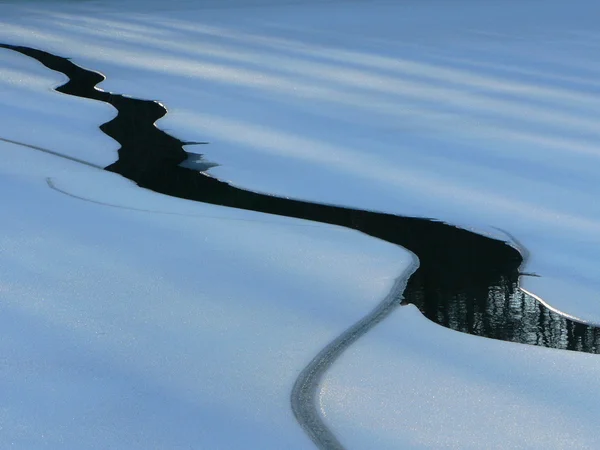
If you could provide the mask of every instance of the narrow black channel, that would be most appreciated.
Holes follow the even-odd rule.
[[[192,143],[182,141],[157,128],[154,123],[168,112],[159,102],[131,98],[99,90],[95,86],[104,80],[104,75],[78,67],[68,59],[28,47],[0,44],[1,48],[13,50],[36,59],[48,68],[65,74],[70,80],[55,90],[63,93],[106,102],[115,107],[119,113],[114,119],[100,126],[101,130],[120,143],[119,160],[106,169],[120,174],[151,190],[185,199],[343,226],[406,248],[418,256],[420,265],[408,281],[403,293],[396,301],[415,304],[428,319],[451,329],[479,336],[547,347],[593,353],[600,353],[600,332],[598,328],[573,321],[552,311],[518,288],[519,268],[523,260],[518,251],[507,244],[436,220],[401,216],[266,195],[235,187],[205,174],[178,165],[188,158],[183,146]]]
[[[319,449],[342,450],[343,445],[327,425],[316,403],[321,377],[345,350],[402,304],[414,303],[427,318],[449,328],[479,336],[547,347],[593,353],[600,353],[600,329],[573,321],[554,312],[518,288],[519,268],[523,261],[519,252],[504,242],[486,237],[436,220],[406,217],[265,195],[234,187],[205,174],[179,166],[188,156],[183,147],[186,143],[158,129],[154,123],[168,112],[157,102],[130,98],[98,90],[95,86],[105,78],[101,74],[83,69],[66,59],[32,48],[0,44],[2,48],[13,50],[36,59],[47,67],[67,75],[70,81],[56,89],[61,93],[107,102],[119,111],[114,119],[100,126],[101,130],[120,143],[119,160],[106,169],[120,174],[151,190],[178,197],[214,204],[343,226],[404,247],[419,257],[419,267],[406,278],[398,278],[389,294],[371,311],[324,347],[298,375],[291,393],[291,406],[297,420]],[[49,153],[56,153],[49,150],[28,146]],[[49,187],[55,188],[48,179]]]

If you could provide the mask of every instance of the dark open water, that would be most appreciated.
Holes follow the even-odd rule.
[[[540,346],[594,353],[600,353],[600,332],[598,328],[578,323],[554,313],[518,288],[519,268],[523,261],[518,251],[504,242],[486,237],[433,219],[415,218],[264,195],[232,186],[205,174],[178,165],[188,158],[182,146],[188,144],[158,129],[153,124],[168,112],[157,102],[130,98],[98,90],[94,87],[105,78],[102,74],[81,68],[68,60],[36,49],[0,44],[3,48],[13,50],[36,59],[49,68],[64,73],[71,80],[55,90],[66,94],[93,99],[111,104],[119,113],[114,119],[100,126],[103,132],[120,142],[119,160],[105,169],[121,174],[146,188],[166,194],[197,201],[342,226],[360,231],[369,235],[406,248],[418,256],[420,265],[408,281],[405,292],[396,299],[398,306],[401,302],[415,304],[427,318],[451,329],[485,337]]]

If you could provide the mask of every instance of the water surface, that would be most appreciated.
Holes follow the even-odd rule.
[[[523,258],[515,248],[503,242],[437,220],[403,216],[266,195],[236,187],[193,169],[185,162],[192,155],[197,168],[206,169],[211,165],[202,166],[198,154],[188,154],[182,146],[189,144],[155,127],[155,122],[167,113],[165,107],[154,101],[131,98],[99,90],[95,86],[105,79],[102,74],[81,68],[69,60],[34,48],[0,44],[1,48],[13,50],[36,59],[49,68],[69,76],[69,81],[55,90],[63,93],[110,103],[119,112],[115,118],[100,126],[101,130],[120,143],[119,159],[105,169],[121,174],[143,187],[166,194],[197,201],[330,224],[346,227],[403,247],[418,255],[419,267],[409,278],[403,293],[398,293],[395,304],[412,303],[429,319],[451,329],[479,336],[546,347],[593,353],[600,353],[600,332],[598,328],[576,322],[547,308],[533,297],[520,290],[518,284]]]

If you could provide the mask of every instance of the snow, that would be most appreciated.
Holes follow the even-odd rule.
[[[0,137],[48,149],[72,157],[81,158],[83,149],[85,160],[93,164],[105,166],[113,162],[116,158],[117,143],[100,131],[98,125],[110,120],[116,115],[116,111],[108,105],[56,93],[51,88],[61,86],[67,80],[66,76],[49,70],[36,61],[15,52],[2,49],[0,60],[2,75],[0,79],[0,104],[4,112],[0,124]]]
[[[598,364],[596,356],[510,343],[499,345],[494,341],[457,333],[434,324],[424,318],[413,305],[401,309],[350,348],[330,370],[324,380],[320,401],[324,408],[327,420],[349,448],[452,448],[469,449],[490,448],[516,449],[573,448],[597,448],[600,440],[595,429],[600,409],[597,374]]]
[[[96,2],[0,2],[0,42],[36,46],[108,76],[101,89],[162,102],[170,113],[157,124],[184,141],[211,141],[211,145],[188,148],[216,164],[209,172],[244,188],[316,201],[439,219],[485,233],[514,239],[529,251],[525,270],[542,276],[523,278],[523,286],[557,309],[587,321],[600,323],[600,215],[597,180],[600,97],[597,19],[600,5],[592,1],[326,1],[127,1]],[[0,411],[1,447],[196,448],[311,448],[292,418],[288,402],[294,378],[319,350],[376,304],[411,261],[407,252],[346,230],[183,201],[145,191],[120,177],[0,141],[3,218],[0,262],[4,335],[0,345],[2,391],[12,393]],[[405,306],[351,347],[327,374],[320,401],[328,423],[348,448],[481,447],[598,447],[597,357],[474,338],[434,326]],[[35,145],[103,166],[115,161],[117,145],[96,128],[115,114],[109,106],[51,92],[64,78],[21,55],[0,49],[0,137]]]
[[[298,373],[322,347],[379,302],[412,259],[405,251],[344,229],[237,211],[170,198],[140,189],[118,176],[13,145],[0,143],[3,158],[0,164],[3,217],[0,258],[1,302],[0,384],[5,395],[0,416],[0,446],[4,448],[246,448],[249,442],[254,448],[308,448],[311,444],[295,421],[289,406],[290,389]],[[117,208],[84,201],[50,189],[44,180],[51,175],[58,189],[95,201],[121,206]],[[129,207],[152,208],[155,212],[124,209]]]

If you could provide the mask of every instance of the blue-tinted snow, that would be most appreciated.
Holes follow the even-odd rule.
[[[379,302],[412,259],[406,252],[343,229],[236,211],[169,198],[141,189],[114,174],[92,169],[24,148],[0,143],[3,156],[0,166],[3,213],[0,243],[0,323],[2,328],[0,382],[3,395],[0,447],[31,448],[280,448],[308,448],[312,445],[295,421],[289,403],[291,386],[302,367],[327,343]],[[94,201],[90,202],[50,189],[44,179],[53,175],[53,184],[62,191]],[[155,211],[132,211],[128,206]]]
[[[523,279],[523,285],[559,310],[600,323],[600,188],[597,183],[600,98],[597,19],[600,6],[594,1],[448,2],[265,2],[221,2],[127,2],[127,11],[120,2],[33,2],[0,5],[0,41],[44,48],[108,75],[101,88],[165,103],[170,114],[158,124],[184,141],[211,141],[199,150],[219,165],[210,172],[237,185],[266,192],[402,214],[435,217],[494,235],[506,230],[531,252],[526,269],[542,276]],[[16,279],[5,318],[13,325],[3,351],[11,363],[3,381],[8,389],[18,389],[18,369],[29,368],[31,396],[15,395],[0,417],[10,430],[21,430],[21,436],[56,436],[57,428],[79,443],[75,430],[96,430],[100,444],[118,443],[127,433],[177,445],[248,446],[243,436],[252,436],[268,446],[285,436],[286,444],[311,447],[294,426],[284,398],[302,364],[336,331],[353,322],[363,304],[366,312],[406,262],[404,253],[365,238],[334,238],[340,232],[306,227],[286,228],[296,221],[277,219],[277,232],[230,221],[190,231],[185,218],[123,210],[79,201],[49,189],[44,178],[54,177],[56,187],[99,202],[186,214],[200,210],[212,216],[261,219],[261,215],[203,206],[144,192],[113,175],[82,173],[43,157],[21,153],[3,166],[3,191],[22,189],[23,201],[13,198],[14,215],[27,236],[48,233],[61,264],[44,264],[53,247],[24,237],[12,252],[30,261],[11,265],[10,279]],[[413,446],[479,448],[483,440],[491,446],[597,447],[598,358],[469,337],[435,327],[408,309],[395,315],[351,349],[328,377],[321,401],[329,423],[349,447],[370,448],[373,441],[392,448]],[[9,137],[70,152],[100,163],[113,156],[116,145],[95,127],[113,115],[111,108],[49,92],[61,79],[25,57],[0,52],[0,103],[8,111],[25,97],[26,105],[4,113],[0,131]],[[198,362],[188,368],[192,353],[221,361],[205,343],[176,354],[172,374],[156,369],[174,346],[183,347],[196,339],[195,331],[173,325],[187,319],[190,327],[216,322],[200,312],[212,311],[224,328],[209,341],[227,347],[234,361],[218,372],[232,391],[224,393],[202,380],[217,376]],[[291,293],[316,299],[305,308],[306,326],[313,325],[312,338],[287,346],[280,299]],[[64,393],[64,412],[74,417],[44,415],[36,406],[58,386],[73,361],[88,368]],[[229,334],[246,315],[257,318],[273,316],[259,341],[263,357],[231,353],[230,340],[252,341],[252,327]],[[114,359],[81,360],[83,342],[114,319],[120,332],[114,340],[100,345],[100,356],[126,346]],[[76,267],[82,283],[65,304],[44,303],[41,298],[59,299],[77,283],[31,285],[33,275],[50,278]],[[242,366],[278,384],[270,403],[238,374]],[[364,252],[379,261],[359,279],[369,260],[338,273],[336,260],[353,239],[345,262]],[[71,208],[83,208],[93,227],[75,244]],[[205,435],[184,433],[217,402],[220,412]],[[173,267],[165,278],[156,278],[165,268],[148,250],[159,237]],[[166,321],[162,294],[177,302],[168,334],[151,334]],[[54,343],[74,359],[62,360],[34,351],[39,342]],[[274,375],[260,367],[288,350],[295,356]],[[195,260],[203,252],[222,264],[203,278]],[[156,292],[147,314],[125,323],[149,291]],[[36,327],[32,317],[55,325],[21,343],[18,336]],[[133,301],[112,306],[115,296],[99,279],[109,280]],[[141,259],[118,266],[132,275],[124,279],[108,266],[115,257]],[[140,392],[131,389],[141,371],[157,383]],[[248,243],[249,260],[227,243],[230,236]],[[165,415],[135,417],[137,401],[147,414],[165,404]],[[263,283],[239,283],[248,271],[261,271]],[[101,278],[93,248],[107,246]],[[122,370],[114,377],[94,374],[94,366]],[[240,425],[240,441],[222,430],[232,422]],[[112,409],[95,403],[100,391],[115,402]],[[89,301],[74,309],[85,291],[106,308]],[[51,216],[58,238],[41,226]],[[340,295],[357,307],[345,315]],[[122,234],[120,228],[147,229],[147,233]],[[260,301],[259,312],[236,308]],[[118,409],[117,391],[131,394]],[[41,204],[65,215],[37,212]],[[250,427],[262,421],[277,421],[275,426]],[[323,265],[307,271],[316,255]],[[204,242],[196,233],[218,233]],[[205,292],[201,305],[194,303],[198,292]],[[311,285],[309,291],[296,292],[305,282]],[[167,230],[185,230],[174,239]],[[27,183],[21,178],[38,166]],[[105,221],[108,235],[97,233]]]
[[[600,256],[596,178],[599,101],[595,47],[598,43],[594,18],[598,8],[594,2],[579,2],[576,8],[563,2],[452,2],[326,2],[286,5],[232,2],[219,6],[189,1],[174,5],[132,2],[125,13],[109,3],[79,3],[74,6],[7,6],[0,33],[1,40],[35,46],[43,42],[46,50],[74,57],[82,64],[110,75],[102,88],[163,102],[171,113],[158,124],[184,140],[209,140],[213,144],[202,149],[209,159],[221,165],[212,172],[236,184],[259,191],[411,215],[434,217],[491,233],[494,226],[514,234],[532,253],[527,269],[544,276],[523,284],[559,309],[589,321],[600,322],[599,271],[595,262]]]
[[[90,163],[105,166],[113,162],[117,157],[118,144],[103,133],[97,126],[112,119],[116,114],[116,110],[105,104],[88,100],[78,99],[53,91],[52,87],[57,87],[68,81],[64,75],[51,71],[32,59],[11,51],[3,50],[0,54],[0,106],[2,110],[2,120],[0,120],[0,137],[40,147],[72,157],[83,159]]]

